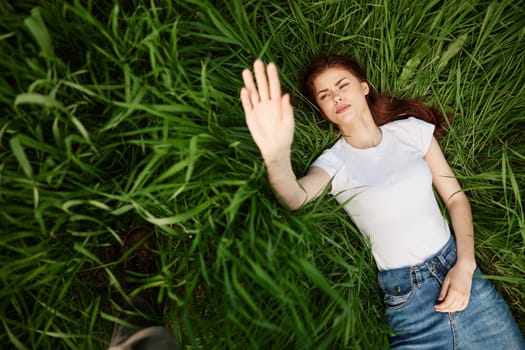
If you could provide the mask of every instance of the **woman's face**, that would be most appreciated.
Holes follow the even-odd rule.
[[[369,112],[369,108],[366,100],[366,96],[369,92],[369,86],[367,82],[361,81],[345,68],[337,67],[332,67],[327,69],[313,80],[314,93],[316,101],[321,111],[327,119],[339,126],[363,116],[363,113]]]

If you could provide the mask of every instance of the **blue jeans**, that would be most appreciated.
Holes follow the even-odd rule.
[[[525,341],[505,301],[488,280],[477,276],[482,273],[477,267],[474,273],[469,304],[463,311],[450,313],[439,313],[434,310],[443,281],[448,271],[456,263],[456,242],[452,235],[448,242],[435,256],[418,266],[382,271],[378,272],[378,280],[384,295],[386,321],[393,329],[395,333],[390,339],[392,349],[414,350],[437,349],[473,350],[486,349],[525,350]]]

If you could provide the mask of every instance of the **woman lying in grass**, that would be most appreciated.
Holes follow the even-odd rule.
[[[326,187],[344,207],[352,220],[369,241],[378,269],[378,279],[384,294],[387,321],[396,334],[389,340],[393,349],[525,349],[525,342],[505,302],[488,280],[472,276],[481,273],[475,262],[472,215],[468,200],[444,157],[436,138],[441,134],[444,117],[435,108],[426,106],[417,101],[384,96],[373,92],[360,66],[349,58],[333,55],[316,61],[305,74],[303,92],[319,109],[323,117],[338,127],[342,137],[315,161],[307,174],[298,181],[292,169],[290,156],[294,130],[294,117],[289,95],[282,95],[276,66],[270,62],[266,68],[260,60],[254,62],[255,82],[249,69],[244,70],[242,75],[245,86],[241,91],[241,99],[249,130],[264,159],[271,185],[283,202],[293,210],[318,197]],[[432,185],[446,204],[454,234],[440,211]]]

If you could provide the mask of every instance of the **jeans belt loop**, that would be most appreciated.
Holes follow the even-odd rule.
[[[416,287],[421,288],[422,286],[423,281],[422,280],[422,276],[421,271],[419,267],[416,266],[412,268],[412,274],[413,282],[418,286]]]

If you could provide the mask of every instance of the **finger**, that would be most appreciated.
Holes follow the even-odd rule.
[[[437,305],[435,309],[439,312],[453,312],[460,311],[464,309],[468,303],[468,296],[466,296],[453,290],[449,290],[446,299],[441,303]]]
[[[247,94],[250,100],[252,105],[258,104],[259,100],[259,95],[256,87],[254,81],[253,76],[250,70],[248,69],[244,69],[242,73],[243,81],[247,90]]]
[[[444,282],[439,295],[438,298],[439,301],[443,301],[447,295],[449,290],[450,284],[450,280],[447,278],[445,278]]]
[[[454,302],[452,298],[448,297],[442,303],[435,306],[435,310],[438,312],[450,312],[454,311]]]
[[[435,305],[435,310],[439,312],[448,312],[450,305],[453,300],[453,296],[450,292],[450,281],[446,276],[440,292],[440,293],[438,297],[439,304]]]
[[[290,102],[290,94],[286,94],[282,96],[281,101],[281,108],[282,114],[284,121],[290,125],[290,123],[293,127],[294,119],[293,112],[293,108]]]
[[[248,115],[248,113],[252,111],[253,107],[253,106],[250,100],[249,92],[248,91],[245,87],[241,89],[240,96],[243,109],[247,117]]]
[[[462,311],[466,308],[467,304],[467,302],[463,301],[459,304],[459,305],[457,309],[457,311]]]
[[[268,100],[269,98],[268,82],[267,77],[265,71],[264,63],[259,59],[257,59],[254,63],[254,71],[257,84],[257,90],[258,90],[261,101]]]
[[[467,294],[459,292],[460,293],[456,293],[457,295],[457,300],[455,308],[455,311],[461,311],[465,309],[468,306],[470,295],[468,292]]]
[[[469,296],[468,294],[467,296],[463,302],[461,306],[460,311],[464,310],[468,307],[469,303],[470,294]]]
[[[281,107],[283,111],[283,113],[289,114],[293,114],[293,109],[290,100],[290,95],[287,93],[281,97]]]
[[[278,74],[277,68],[275,64],[273,63],[269,63],[267,67],[268,80],[269,84],[269,90],[270,98],[273,99],[277,99],[281,98],[281,87]]]

